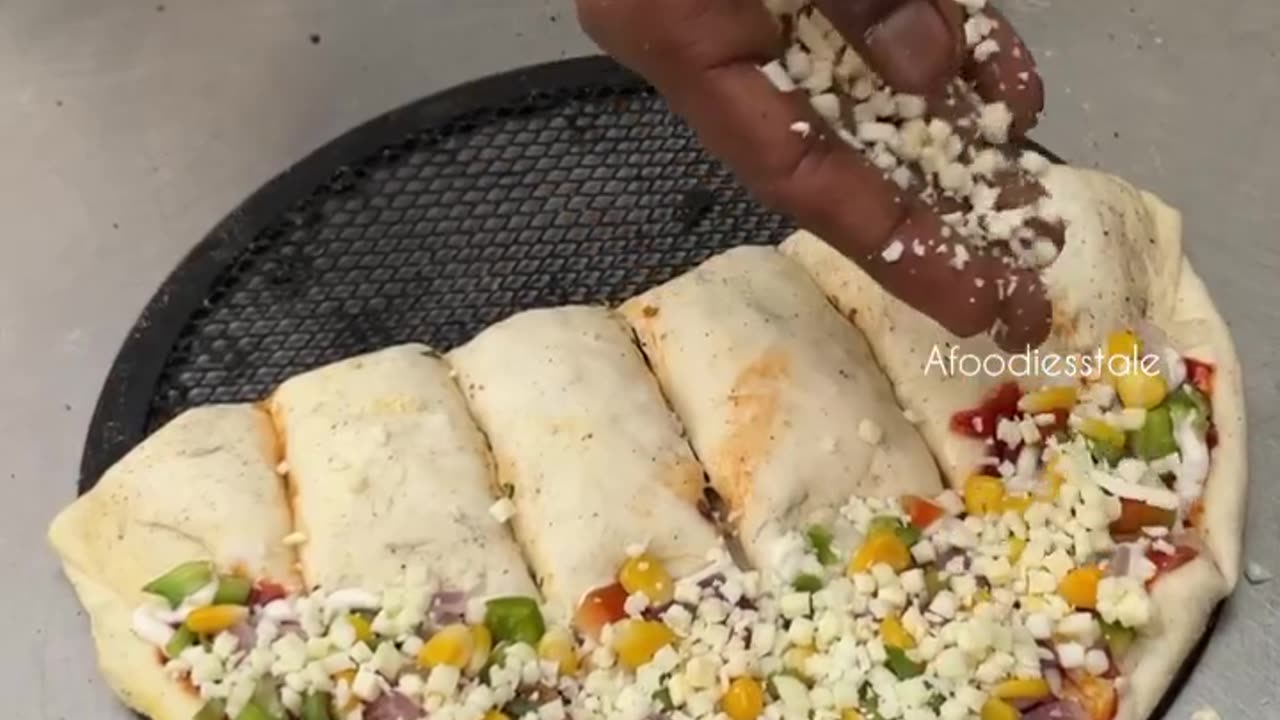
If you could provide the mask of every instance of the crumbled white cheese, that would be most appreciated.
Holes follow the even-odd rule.
[[[796,89],[797,86],[781,63],[777,61],[773,61],[759,67],[759,69],[765,76],[773,84],[775,88],[783,92],[790,92]]]
[[[1000,49],[999,44],[993,39],[989,38],[982,41],[975,46],[973,52],[974,59],[979,63],[984,62],[998,53]]]
[[[513,501],[509,498],[503,497],[494,502],[489,509],[490,514],[499,524],[505,524],[515,516],[516,512],[516,507]]]
[[[1004,144],[1008,142],[1009,130],[1012,120],[1012,113],[1004,102],[984,104],[979,113],[978,125],[983,137],[989,142],[996,144]]]
[[[816,95],[810,97],[810,104],[819,115],[828,121],[834,122],[839,119],[840,112],[839,97],[832,93],[824,93]]]
[[[893,240],[881,253],[881,258],[886,262],[892,263],[896,262],[902,257],[904,250],[903,244],[898,240]]]

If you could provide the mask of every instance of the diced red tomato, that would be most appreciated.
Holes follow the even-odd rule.
[[[1121,498],[1121,516],[1110,525],[1110,532],[1116,536],[1130,536],[1140,534],[1143,528],[1159,526],[1164,527],[1172,527],[1176,521],[1176,511],[1157,507],[1139,501],[1126,498]]]
[[[907,495],[902,498],[903,509],[907,514],[912,525],[923,530],[944,516],[945,512],[942,508],[927,499],[912,495]]]
[[[1203,498],[1198,498],[1191,504],[1187,514],[1187,524],[1192,527],[1201,527],[1205,510]]]
[[[997,425],[1000,419],[1018,416],[1018,403],[1023,393],[1016,382],[1008,382],[998,386],[988,393],[978,407],[957,412],[951,418],[950,426],[952,431],[964,436],[981,439],[994,437]]]
[[[287,597],[288,593],[287,589],[281,585],[268,580],[258,580],[253,586],[250,596],[249,603],[252,606],[260,606],[265,605],[275,600]]]
[[[1215,367],[1211,364],[1190,358],[1184,358],[1187,372],[1187,377],[1193,386],[1207,397],[1212,397],[1214,383]]]
[[[1085,716],[1090,720],[1113,720],[1117,709],[1117,693],[1113,683],[1106,679],[1079,672],[1071,672],[1067,681],[1063,687],[1063,695],[1068,699],[1075,701],[1085,712]]]
[[[583,599],[575,615],[575,627],[585,635],[598,639],[601,631],[604,627],[626,617],[626,613],[624,607],[628,593],[619,582],[591,590]]]
[[[1196,548],[1184,545],[1177,545],[1172,555],[1157,551],[1153,549],[1147,552],[1147,558],[1156,566],[1157,574],[1148,582],[1148,586],[1155,582],[1160,576],[1171,572],[1193,560],[1198,556],[1199,552]]]

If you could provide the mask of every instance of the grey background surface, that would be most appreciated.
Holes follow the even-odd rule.
[[[95,669],[87,624],[42,537],[48,521],[71,497],[88,417],[110,362],[136,315],[167,273],[216,221],[257,186],[333,136],[388,109],[462,81],[508,68],[592,51],[575,24],[569,0],[0,0],[0,508],[0,640],[0,716],[18,719],[125,718]],[[1036,138],[1078,163],[1107,168],[1156,191],[1185,212],[1188,251],[1232,326],[1245,365],[1251,427],[1248,557],[1280,572],[1280,506],[1273,469],[1280,465],[1280,358],[1280,192],[1280,4],[1270,0],[1010,0],[1004,5],[1036,51],[1050,90],[1049,112]],[[1280,580],[1259,586],[1241,583],[1201,664],[1169,717],[1181,719],[1209,704],[1229,720],[1280,718]]]

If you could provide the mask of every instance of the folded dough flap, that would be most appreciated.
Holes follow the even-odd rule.
[[[189,720],[201,703],[195,695],[167,678],[155,648],[137,637],[132,631],[132,613],[145,599],[142,587],[182,563],[194,560],[211,560],[220,569],[297,588],[293,554],[281,541],[292,530],[283,484],[276,473],[276,444],[267,414],[250,405],[204,407],[185,412],[143,442],[105,473],[97,485],[54,518],[48,536],[90,617],[100,664],[111,686],[129,706],[158,720]]]
[[[562,613],[571,613],[585,592],[613,581],[631,546],[643,545],[675,575],[692,572],[705,563],[707,552],[719,543],[715,529],[696,509],[705,483],[703,473],[623,320],[605,308],[576,306],[524,312],[495,325],[449,355],[465,394],[497,457],[499,482],[511,491],[516,513],[511,520],[550,606]]]
[[[1171,212],[1157,200],[1119,179],[1093,171],[1055,166],[1043,180],[1051,195],[1046,205],[1067,222],[1066,242],[1059,257],[1043,275],[1054,306],[1053,332],[1038,353],[1091,353],[1102,346],[1108,333],[1169,312],[1173,293],[1166,288],[1176,284],[1181,250],[1177,234],[1168,232]],[[986,335],[962,339],[884,290],[855,263],[812,234],[800,231],[782,243],[781,252],[800,263],[841,312],[863,332],[903,406],[920,419],[920,429],[953,486],[959,487],[985,455],[982,443],[956,434],[949,428],[953,413],[976,407],[999,385],[1014,379],[1027,388],[1061,381],[1019,368],[997,375],[965,368],[959,358],[1009,357]]]
[[[1184,259],[1173,318],[1162,326],[1172,346],[1182,354],[1213,365],[1214,373],[1211,405],[1218,442],[1212,451],[1210,468],[1202,496],[1203,506],[1200,528],[1206,544],[1230,589],[1235,589],[1240,573],[1248,476],[1247,426],[1241,367],[1230,331],[1216,308],[1203,283],[1188,263]]]
[[[1214,610],[1220,601],[1229,594],[1228,584],[1210,559],[1202,556],[1157,579],[1151,590],[1152,622],[1140,631],[1139,639],[1125,655],[1121,664],[1126,681],[1121,691],[1114,720],[1143,720],[1149,717],[1177,676],[1180,668],[1195,648],[1207,629]]]
[[[287,380],[271,397],[269,406],[282,439],[296,525],[306,538],[300,549],[303,576],[310,587],[359,588],[376,591],[395,586],[424,571],[439,589],[460,590],[479,595],[537,595],[516,545],[507,530],[489,514],[495,499],[491,460],[483,436],[475,425],[444,361],[425,345],[408,344],[345,360]]]
[[[711,482],[733,511],[745,550],[756,565],[768,565],[769,542],[778,532],[808,521],[814,512],[841,506],[851,495],[894,496],[909,493],[932,495],[942,490],[937,468],[921,437],[904,417],[885,378],[859,332],[835,311],[800,267],[771,248],[742,246],[715,257],[685,275],[628,301],[621,309],[634,327],[665,392],[688,429],[692,444],[708,471]]]

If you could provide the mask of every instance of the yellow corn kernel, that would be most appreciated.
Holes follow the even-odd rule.
[[[447,665],[461,669],[468,665],[474,649],[474,640],[471,628],[464,624],[447,625],[431,636],[423,646],[418,655],[418,665],[423,668],[431,668],[441,665]]]
[[[510,716],[499,710],[493,709],[495,710],[490,710],[484,715],[482,720],[511,720]]]
[[[1123,447],[1125,443],[1125,435],[1123,431],[1110,425],[1099,418],[1086,418],[1081,422],[1080,431],[1085,437],[1116,447]]]
[[[876,564],[884,563],[900,573],[910,567],[912,562],[910,550],[899,536],[892,530],[884,530],[870,533],[852,559],[849,566],[849,574],[867,571]]]
[[[992,601],[993,597],[990,591],[985,588],[981,588],[975,592],[972,598],[971,606],[976,606],[983,603]]]
[[[1079,609],[1092,609],[1096,608],[1098,586],[1103,574],[1100,568],[1096,566],[1086,566],[1071,570],[1059,584],[1058,593],[1072,606]]]
[[[966,481],[963,494],[966,510],[970,515],[982,515],[997,514],[1001,512],[1005,495],[1005,489],[1001,479],[992,476],[982,475],[973,475]]]
[[[984,704],[981,711],[981,720],[1019,720],[1022,714],[1012,705],[998,698],[991,697]]]
[[[1024,539],[1013,537],[1009,540],[1010,551],[1009,558],[1011,564],[1016,564],[1020,559],[1028,542]]]
[[[358,671],[352,669],[337,672],[332,676],[335,684],[344,681],[349,689]],[[339,708],[344,714],[352,711],[361,704],[361,699],[353,694],[348,693],[349,697],[347,698],[346,702],[341,704]]]
[[[1025,513],[1030,507],[1033,501],[1030,495],[1024,493],[1006,495],[1003,500],[1001,505],[1002,511],[1011,511],[1020,514]]]
[[[721,710],[733,720],[754,720],[761,715],[764,705],[764,691],[760,682],[754,678],[746,677],[739,677],[731,681],[721,700]]]
[[[1117,393],[1123,405],[1127,408],[1134,408],[1151,409],[1159,405],[1165,398],[1168,393],[1167,383],[1162,376],[1145,373],[1140,369],[1130,374],[1116,379],[1115,384]]]
[[[1060,495],[1062,486],[1065,482],[1064,476],[1060,473],[1054,470],[1048,470],[1045,477],[1048,486],[1046,496],[1047,500],[1056,502]]]
[[[887,646],[896,647],[900,649],[912,649],[916,647],[916,643],[913,637],[905,628],[897,616],[889,615],[881,621],[880,630],[883,643]]]
[[[673,643],[676,638],[675,633],[663,623],[656,621],[628,619],[615,625],[613,640],[613,648],[622,664],[630,669],[634,670],[650,661],[661,648]]]
[[[488,628],[482,624],[470,625],[470,630],[473,646],[471,656],[466,669],[472,675],[478,674],[487,662],[492,651],[493,645],[492,635]]]
[[[787,650],[783,656],[783,664],[785,668],[795,673],[807,681],[811,679],[809,675],[806,671],[806,667],[809,659],[815,654],[813,648],[805,646],[796,646]]]
[[[1101,370],[1101,377],[1113,380],[1126,369],[1131,369],[1135,358],[1140,354],[1140,340],[1132,331],[1117,331],[1108,336],[1106,343],[1106,359]],[[1115,370],[1123,371],[1121,373],[1113,372],[1112,365],[1115,365]],[[1112,358],[1117,358],[1113,363]]]
[[[841,711],[841,720],[864,720],[863,715],[858,711],[854,709],[846,709]]]
[[[578,672],[579,660],[572,636],[566,630],[559,628],[552,628],[545,633],[538,643],[537,652],[540,659],[557,663],[558,671],[562,676],[570,676]]]
[[[629,594],[642,593],[647,597],[652,605],[661,605],[672,601],[674,591],[672,578],[663,565],[647,553],[628,559],[619,572],[618,581]]]
[[[1048,413],[1057,410],[1070,410],[1076,403],[1078,396],[1078,388],[1074,386],[1060,386],[1047,388],[1024,395],[1018,402],[1018,409],[1025,413],[1032,414]]]
[[[191,631],[200,635],[213,635],[229,629],[238,623],[246,620],[250,611],[247,607],[236,605],[216,605],[194,609],[185,620],[186,627]]]
[[[1039,678],[1018,678],[1004,681],[995,686],[992,692],[994,697],[1004,700],[1034,700],[1046,697],[1051,693],[1051,688],[1046,680]]]
[[[365,616],[358,614],[347,614],[347,620],[354,629],[357,641],[365,643],[367,645],[372,646],[374,637],[370,622]]]

